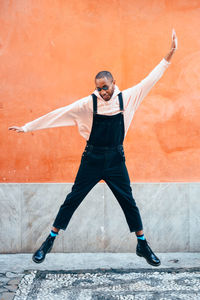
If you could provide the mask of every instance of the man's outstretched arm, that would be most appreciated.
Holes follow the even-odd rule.
[[[177,48],[177,38],[175,32],[173,28],[172,35],[172,43],[170,49],[170,50],[167,54],[155,68],[140,82],[136,85],[124,91],[124,92],[129,100],[126,107],[133,115],[144,98],[158,81],[162,76],[170,64],[170,61],[173,55]]]
[[[148,76],[141,81],[138,85],[141,95],[139,96],[143,99],[148,93],[155,84],[162,76],[165,71],[170,64],[170,62],[177,48],[177,39],[176,34],[174,28],[172,31],[172,41],[171,45],[170,50],[167,54],[157,66],[152,70]]]
[[[65,126],[75,126],[77,123],[77,119],[80,113],[82,107],[83,112],[84,114],[84,103],[87,102],[87,97],[85,98],[77,101],[67,106],[59,108],[28,123],[21,127],[17,126],[13,126],[9,127],[9,130],[12,130],[18,132],[24,132],[33,131],[41,129],[42,129]]]
[[[49,128],[63,126],[71,126],[76,125],[75,118],[75,112],[77,111],[77,107],[76,103],[72,104],[65,107],[59,108],[28,123],[21,127],[17,126],[12,126],[7,129],[12,130],[18,132],[23,132],[34,131],[36,130]]]

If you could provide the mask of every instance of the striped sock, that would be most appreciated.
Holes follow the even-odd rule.
[[[51,230],[50,234],[53,238],[54,237],[58,236],[58,232],[56,232],[52,230]]]
[[[138,235],[137,238],[139,240],[146,240],[145,235],[144,237],[144,233],[143,235]]]

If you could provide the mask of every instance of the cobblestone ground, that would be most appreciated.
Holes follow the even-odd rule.
[[[19,273],[7,272],[5,273],[0,273],[0,300],[9,300],[13,299],[16,291],[20,282],[25,274]]]
[[[160,269],[155,271],[151,269],[136,270],[108,269],[110,270],[103,269],[82,271],[27,271],[22,274],[10,272],[0,274],[0,300],[7,300],[11,299],[18,300],[42,300],[46,299],[51,300],[131,300],[158,300],[175,300],[179,299],[183,300],[188,299],[200,300],[200,268],[189,269]]]

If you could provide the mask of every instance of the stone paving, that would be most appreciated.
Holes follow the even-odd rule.
[[[22,279],[25,274],[23,273],[5,272],[7,273],[0,273],[0,300],[9,300],[13,299],[18,286]]]
[[[157,268],[149,266],[143,259],[138,258],[135,254],[125,253],[111,254],[113,253],[93,253],[73,254],[49,254],[44,263],[40,264],[32,263],[30,254],[8,255],[0,255],[0,300],[88,300],[190,300],[200,300],[200,253],[180,253],[160,254],[162,265]]]
[[[113,269],[107,270],[101,269],[97,270],[57,271],[27,271],[22,274],[12,272],[0,273],[0,300],[31,300],[33,299],[42,300],[46,299],[51,300],[134,300],[165,300],[169,299],[192,300],[200,300],[200,268],[193,268],[191,269],[161,269],[153,271],[152,269],[132,270]]]
[[[71,272],[57,271],[34,271],[29,274],[25,275],[20,284],[15,296],[14,300],[29,300],[34,299],[43,300],[45,299],[52,300],[130,300],[134,299],[141,300],[160,299],[158,300],[173,299],[187,300],[196,299],[200,299],[200,269],[187,270],[181,269],[183,270],[158,270],[160,271],[144,270],[140,271],[136,270],[92,270]]]

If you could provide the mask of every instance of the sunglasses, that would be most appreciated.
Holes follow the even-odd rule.
[[[98,87],[96,88],[99,93],[101,90],[108,90],[109,88],[109,87],[105,85],[106,86],[104,86],[101,88]]]

